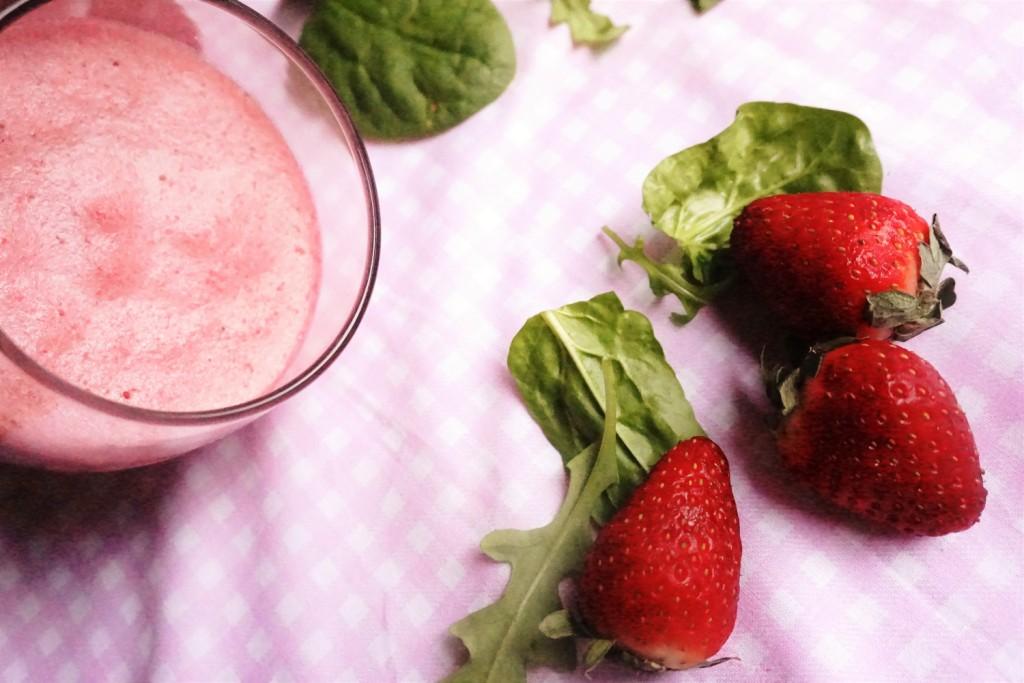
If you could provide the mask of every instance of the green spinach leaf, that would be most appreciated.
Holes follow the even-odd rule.
[[[573,42],[577,44],[584,44],[594,47],[603,46],[615,41],[627,30],[629,26],[616,26],[608,16],[595,12],[590,8],[591,0],[552,0],[552,5],[550,19],[551,24],[568,23]]]
[[[515,54],[512,38],[506,22],[490,0],[318,0],[302,32],[300,44],[320,66],[351,113],[360,132],[369,138],[388,139],[415,138],[438,133],[458,124],[496,99],[512,80],[515,70]]]
[[[561,453],[565,462],[599,437],[604,417],[601,359],[609,358],[616,364],[619,406],[617,457],[620,482],[609,489],[607,502],[597,518],[607,518],[645,477],[664,452],[680,440],[703,433],[672,368],[668,365],[648,319],[636,311],[626,311],[617,296],[612,292],[531,317],[512,341],[507,363],[529,411],[553,446]]]
[[[526,666],[541,665],[559,669],[571,669],[575,664],[575,645],[572,639],[555,640],[545,636],[540,626],[545,617],[561,607],[558,591],[558,583],[571,572],[579,568],[593,540],[591,518],[594,507],[600,503],[602,494],[617,478],[615,431],[617,416],[614,371],[610,359],[601,364],[607,410],[600,445],[591,445],[568,462],[569,487],[564,500],[554,519],[545,527],[528,531],[502,530],[490,533],[482,541],[481,548],[493,560],[510,563],[511,571],[505,591],[497,601],[457,622],[451,629],[452,634],[460,638],[470,653],[468,661],[444,682],[449,683],[513,683],[526,680]]]
[[[788,193],[841,190],[879,192],[883,173],[867,127],[855,116],[842,112],[783,103],[753,102],[740,106],[734,122],[714,138],[663,159],[647,177],[643,186],[643,204],[655,227],[676,240],[682,252],[683,273],[698,286],[719,280],[727,271],[720,257],[728,245],[733,219],[747,204],[760,197]]]

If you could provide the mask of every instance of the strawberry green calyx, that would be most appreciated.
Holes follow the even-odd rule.
[[[646,672],[656,673],[674,670],[678,670],[703,669],[713,667],[728,661],[737,660],[740,658],[731,656],[715,658],[686,667],[683,669],[672,669],[656,662],[646,659],[628,651],[623,650],[620,655],[620,659],[626,664],[635,669]]]
[[[663,672],[669,670],[666,666],[628,651],[624,650],[619,654],[621,661],[630,667],[639,671],[654,673]]]
[[[779,364],[769,366],[763,351],[761,359],[762,377],[770,400],[783,417],[787,416],[799,406],[801,388],[806,381],[816,376],[826,354],[833,350],[858,341],[855,337],[841,337],[811,346],[797,368],[792,368]]]
[[[615,640],[595,637],[577,617],[569,609],[561,609],[550,614],[541,621],[539,629],[545,636],[552,639],[577,638],[584,642],[583,649],[582,665],[584,672],[588,674],[610,656],[639,671],[655,673],[673,670],[663,664],[646,658],[620,646]],[[709,668],[738,657],[720,657],[691,665],[685,668]]]
[[[867,296],[869,323],[874,327],[893,330],[893,338],[899,341],[905,341],[943,322],[942,312],[956,302],[955,281],[951,278],[942,279],[941,274],[947,263],[967,273],[970,269],[954,255],[948,242],[941,230],[937,215],[933,215],[928,243],[919,243],[920,267],[917,294],[913,295],[894,289]]]
[[[562,609],[551,613],[542,620],[539,625],[539,630],[547,637],[553,639],[559,639],[573,637],[577,632],[577,628],[570,612],[566,609]]]
[[[609,653],[615,649],[616,644],[614,640],[595,637],[568,609],[562,609],[551,613],[540,622],[539,629],[547,638],[556,640],[568,638],[576,638],[583,642],[583,653],[582,664],[584,671],[588,674],[607,658]]]
[[[583,666],[586,673],[590,673],[594,669],[604,660],[616,644],[614,640],[604,639],[593,639],[587,646],[584,653],[583,662]]]

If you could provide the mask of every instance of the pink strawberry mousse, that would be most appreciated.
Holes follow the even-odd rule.
[[[300,344],[316,300],[320,270],[319,233],[311,197],[300,169],[279,132],[253,100],[186,45],[122,24],[96,18],[15,23],[0,36],[0,329],[43,367],[74,384],[112,400],[154,409],[186,411],[223,407],[257,397],[278,382]]]

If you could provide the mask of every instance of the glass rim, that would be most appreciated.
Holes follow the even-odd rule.
[[[108,415],[137,422],[172,425],[208,425],[242,419],[257,415],[295,395],[325,372],[351,340],[364,317],[376,279],[380,256],[381,230],[378,194],[366,148],[349,113],[322,72],[294,40],[270,20],[237,0],[198,0],[227,12],[245,23],[288,57],[317,90],[340,128],[358,169],[368,213],[368,242],[363,274],[355,303],[335,337],[317,359],[288,382],[249,401],[224,407],[195,411],[166,411],[129,405],[111,400],[75,385],[43,367],[24,351],[0,328],[0,352],[40,384],[79,403]],[[0,31],[19,17],[51,0],[0,0]]]

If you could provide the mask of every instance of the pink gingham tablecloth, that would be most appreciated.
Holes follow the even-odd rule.
[[[518,75],[504,97],[446,135],[415,143],[370,146],[384,212],[383,262],[369,314],[337,365],[307,392],[247,430],[177,462],[126,473],[72,477],[0,468],[0,681],[307,681],[376,683],[434,681],[452,670],[462,655],[447,626],[500,594],[507,570],[482,558],[476,543],[493,527],[537,527],[557,509],[565,484],[560,460],[524,411],[503,364],[509,340],[528,315],[611,289],[650,317],[703,425],[730,455],[745,549],[738,626],[723,652],[741,658],[708,671],[661,676],[664,681],[1024,681],[1024,476],[1022,156],[1024,84],[1024,3],[1011,0],[864,2],[852,0],[728,0],[699,19],[683,0],[595,0],[595,5],[632,27],[617,45],[599,55],[571,46],[565,27],[549,29],[547,1],[499,1],[517,42]],[[654,301],[636,267],[620,270],[598,228],[607,222],[627,233],[647,232],[639,184],[660,158],[722,130],[740,102],[756,99],[791,101],[852,111],[871,126],[885,169],[885,190],[927,214],[938,211],[953,245],[972,268],[945,325],[910,343],[952,383],[975,430],[991,495],[981,523],[964,534],[918,541],[866,534],[825,513],[778,475],[750,343],[713,307],[683,330],[668,324],[669,304]],[[256,7],[295,33],[303,10],[265,0]],[[634,680],[633,674],[607,667],[594,673],[594,681]],[[583,680],[580,675],[534,672],[534,681]]]

